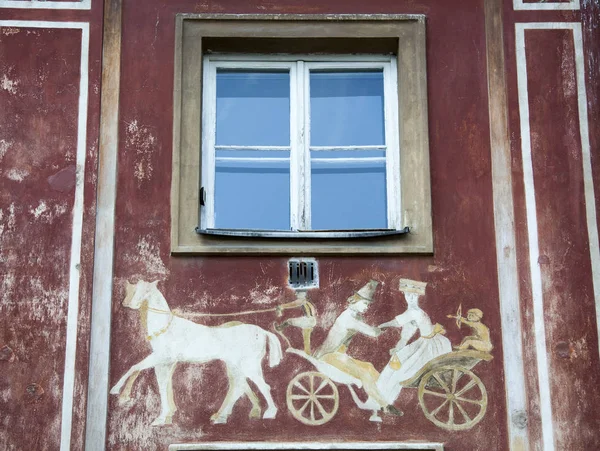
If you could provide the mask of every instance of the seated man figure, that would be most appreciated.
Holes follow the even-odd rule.
[[[379,392],[376,385],[379,374],[372,364],[353,358],[346,354],[348,346],[354,335],[358,333],[375,338],[379,336],[381,332],[377,327],[370,326],[363,321],[362,315],[368,308],[373,299],[373,295],[378,284],[377,281],[372,280],[347,300],[348,306],[337,318],[322,345],[315,351],[314,356],[321,360],[360,380],[369,397],[369,407],[373,412],[370,421],[381,422],[378,412],[381,408],[387,410],[389,407]]]

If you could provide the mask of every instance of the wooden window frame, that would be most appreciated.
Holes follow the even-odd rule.
[[[176,17],[173,157],[171,203],[171,251],[175,254],[211,254],[220,253],[243,254],[285,254],[292,255],[433,253],[427,114],[425,40],[425,17],[420,15],[200,15],[181,14]],[[278,238],[259,236],[226,236],[197,234],[200,215],[200,191],[202,171],[202,88],[203,62],[207,42],[216,43],[216,46],[233,47],[238,40],[243,51],[243,42],[250,40],[263,43],[267,50],[290,48],[288,53],[305,53],[316,45],[331,49],[330,53],[351,52],[359,41],[360,47],[373,48],[373,54],[381,53],[380,47],[390,48],[390,41],[396,50],[398,90],[398,116],[400,172],[398,179],[400,186],[399,207],[402,227],[410,227],[410,234],[352,238],[318,239]]]
[[[270,231],[253,231],[254,236],[275,236],[293,238],[301,233],[308,238],[312,232],[310,207],[312,195],[310,169],[310,150],[341,150],[355,147],[365,150],[372,148],[383,151],[386,168],[386,221],[389,228],[382,231],[382,235],[391,231],[401,231],[405,228],[401,223],[400,175],[399,164],[396,58],[392,55],[277,55],[255,55],[210,54],[204,56],[202,129],[202,170],[201,179],[206,199],[204,205],[200,207],[200,233],[218,234],[221,229],[215,228],[215,149],[220,148],[233,148],[247,150],[270,149],[273,157],[277,156],[277,151],[290,151],[290,220],[291,230],[282,233]],[[241,69],[286,70],[290,78],[290,143],[285,146],[215,146],[216,104],[216,72],[220,69]],[[311,146],[308,137],[310,133],[310,105],[309,80],[311,71],[324,69],[365,70],[380,70],[383,78],[384,100],[383,110],[385,133],[385,143],[378,145],[368,146]],[[318,231],[320,238],[342,238],[358,231]],[[244,234],[243,230],[224,230],[223,234],[237,231],[240,237]],[[370,236],[377,236],[377,231],[372,230]]]

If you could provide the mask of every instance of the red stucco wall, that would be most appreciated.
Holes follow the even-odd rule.
[[[0,428],[0,446],[4,449],[59,449],[61,442],[61,429],[67,416],[72,422],[71,433],[64,431],[74,449],[83,447],[87,390],[88,354],[95,212],[95,177],[98,142],[101,32],[101,5],[96,5],[92,11],[77,13],[72,12],[0,10],[0,211],[0,280],[2,285],[0,307],[0,374],[2,422]],[[87,78],[87,108],[78,121],[81,94],[82,29],[64,27],[58,19],[69,21],[90,21],[89,63],[83,76]],[[74,370],[66,370],[68,309],[70,303],[75,306],[71,323],[74,334],[71,347],[75,362]],[[73,389],[73,404],[63,413],[64,378]],[[74,228],[80,229],[80,250],[72,257]],[[75,210],[76,192],[81,194],[81,205]],[[78,287],[69,295],[70,287],[78,277]],[[77,155],[79,134],[82,138],[79,160]]]
[[[475,307],[481,309],[494,346],[492,361],[479,363],[474,370],[488,390],[488,406],[484,419],[468,431],[446,432],[424,418],[414,389],[404,389],[395,405],[404,412],[404,417],[384,416],[382,424],[368,422],[369,413],[356,408],[346,388],[340,385],[340,409],[332,422],[312,428],[295,420],[286,407],[285,389],[294,375],[313,368],[298,356],[286,354],[280,366],[263,369],[279,411],[275,420],[249,419],[250,401],[242,397],[226,425],[210,422],[225,397],[228,385],[224,364],[216,360],[203,364],[179,363],[172,379],[176,408],[172,425],[151,426],[161,407],[154,370],[143,370],[133,387],[131,400],[124,404],[109,394],[106,442],[107,449],[166,449],[169,444],[214,441],[441,441],[449,451],[524,449],[588,450],[600,447],[597,425],[600,414],[598,329],[593,278],[597,240],[590,231],[590,212],[598,209],[600,169],[597,162],[600,121],[599,85],[600,5],[584,0],[580,11],[514,11],[512,0],[503,1],[508,130],[511,161],[520,313],[523,349],[504,349],[497,258],[513,249],[496,250],[496,237],[507,231],[495,230],[492,167],[485,16],[485,1],[292,1],[228,0],[184,1],[123,1],[114,272],[112,320],[109,382],[112,387],[128,369],[151,353],[139,312],[122,306],[126,282],[158,280],[158,287],[177,314],[212,327],[234,318],[272,331],[272,322],[282,320],[274,312],[223,318],[199,317],[198,313],[228,313],[267,308],[295,299],[287,284],[287,257],[251,256],[170,256],[170,199],[173,129],[173,88],[175,15],[179,13],[229,13],[233,14],[418,13],[427,16],[427,76],[434,245],[434,255],[318,257],[321,286],[308,294],[318,312],[318,324],[312,336],[313,348],[320,344],[350,295],[373,278],[381,282],[365,321],[376,326],[406,310],[406,302],[397,285],[402,277],[428,283],[421,305],[433,321],[443,324],[453,345],[470,331],[446,316]],[[0,418],[0,448],[11,449],[84,449],[96,210],[101,83],[102,3],[94,0],[90,10],[0,8]],[[523,157],[518,78],[524,67],[517,61],[515,23],[582,24],[583,42],[575,42],[571,30],[526,30],[524,39],[533,178],[527,179],[527,163]],[[508,424],[506,357],[522,350],[528,443],[516,448],[510,436],[526,424]],[[82,30],[60,28],[65,20],[90,26],[88,86],[84,167],[77,168],[78,109],[80,98]],[[383,369],[400,332],[391,329],[376,339],[356,336],[347,353]],[[586,177],[578,96],[584,91],[576,78],[577,64],[584,63],[592,177]],[[68,305],[76,305],[75,335],[67,348]],[[80,265],[73,269],[73,235],[81,223]],[[526,196],[533,193],[536,204],[535,242]],[[74,386],[73,403],[63,408],[65,379]],[[285,330],[295,347],[302,347],[299,330]],[[75,355],[74,372],[65,371],[65,355]],[[70,444],[60,434],[71,417]],[[539,246],[539,260],[530,262],[531,246]],[[69,288],[80,276],[78,294],[69,296]],[[595,189],[595,205],[591,205],[586,186]],[[77,192],[82,193],[82,209],[75,208]],[[577,61],[576,50],[582,43],[583,60]],[[541,295],[532,286],[539,274]],[[551,399],[540,395],[547,383]],[[547,347],[544,357],[539,354],[541,342]],[[300,312],[287,311],[284,319]]]
[[[279,367],[267,371],[265,378],[271,385],[280,411],[276,420],[248,420],[245,403],[240,401],[228,425],[211,425],[209,420],[225,397],[227,382],[222,364],[180,364],[174,375],[175,402],[179,406],[171,427],[149,427],[160,407],[153,373],[143,372],[135,386],[130,405],[119,407],[115,396],[111,401],[108,441],[110,447],[164,447],[170,443],[202,440],[366,440],[424,440],[446,442],[449,449],[466,449],[476,442],[488,450],[491,436],[498,449],[506,448],[505,408],[490,169],[484,17],[482,2],[461,2],[460,6],[437,1],[400,6],[384,1],[369,4],[328,2],[296,4],[233,3],[148,5],[124,4],[119,175],[118,181],[114,316],[111,376],[113,383],[132,365],[151,352],[141,330],[139,314],[118,305],[124,296],[124,281],[160,279],[159,287],[172,307],[184,312],[234,312],[251,308],[270,307],[295,297],[287,287],[287,258],[249,257],[171,257],[169,252],[172,91],[174,15],[179,12],[264,13],[426,13],[430,144],[435,256],[319,258],[320,288],[309,293],[319,312],[319,324],[312,337],[318,346],[335,318],[345,307],[345,299],[373,277],[383,283],[367,321],[373,325],[389,320],[407,308],[397,285],[401,277],[429,282],[422,306],[433,320],[445,324],[452,342],[457,345],[467,330],[458,330],[447,314],[455,313],[459,305],[481,308],[492,331],[495,359],[476,368],[489,391],[489,408],[484,420],[468,433],[446,433],[425,419],[419,408],[415,388],[402,392],[398,405],[406,414],[401,418],[386,417],[381,427],[367,422],[368,414],[357,409],[345,389],[341,388],[340,411],[329,424],[316,428],[299,424],[285,409],[285,387],[295,373],[312,368],[295,356],[287,356]],[[375,341],[356,337],[348,353],[383,368],[389,359],[388,349],[398,340],[398,334],[390,331]],[[276,318],[272,313],[239,319],[268,328]],[[204,324],[217,324],[225,320],[200,321]]]

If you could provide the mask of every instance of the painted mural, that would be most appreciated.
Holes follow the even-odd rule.
[[[140,311],[141,321],[151,345],[153,352],[126,372],[111,390],[111,394],[120,394],[120,399],[124,402],[129,401],[131,389],[141,370],[153,368],[157,378],[162,408],[159,416],[152,425],[171,424],[176,408],[173,395],[172,376],[178,362],[204,363],[218,358],[225,363],[229,385],[229,390],[220,408],[211,418],[212,423],[226,423],[236,401],[245,394],[251,399],[253,407],[250,413],[250,418],[261,416],[257,397],[246,381],[250,380],[257,386],[267,402],[268,407],[262,416],[263,420],[275,418],[277,409],[270,393],[270,388],[263,378],[262,361],[266,354],[268,342],[269,353],[268,360],[271,367],[281,362],[282,352],[279,341],[274,334],[254,325],[246,324],[237,321],[225,323],[218,327],[207,327],[177,316],[170,309],[166,300],[157,287],[158,281],[152,282],[139,281],[136,285],[127,285],[123,306]]]
[[[398,287],[407,303],[406,310],[380,325],[369,325],[362,316],[374,301],[379,282],[372,280],[348,297],[345,309],[338,315],[322,343],[313,349],[311,341],[312,330],[319,325],[317,309],[309,300],[307,291],[298,290],[294,301],[268,308],[220,315],[195,313],[194,316],[242,316],[252,313],[269,313],[281,317],[284,310],[299,310],[300,314],[272,324],[273,332],[237,320],[210,327],[189,320],[173,312],[157,286],[158,281],[127,283],[123,306],[139,311],[141,325],[153,351],[147,357],[132,366],[115,384],[109,393],[119,396],[120,405],[130,402],[132,388],[140,372],[147,369],[154,369],[160,395],[161,409],[152,426],[171,425],[176,409],[173,392],[172,377],[178,362],[201,363],[218,360],[224,363],[229,388],[220,407],[210,418],[211,424],[226,424],[236,402],[245,396],[250,400],[249,419],[274,420],[279,412],[263,372],[263,361],[275,368],[283,359],[282,342],[287,346],[286,353],[295,355],[304,360],[306,370],[295,374],[286,387],[286,407],[293,418],[306,425],[319,426],[332,420],[340,408],[339,389],[345,386],[357,408],[366,412],[365,420],[379,424],[388,416],[404,416],[403,412],[396,404],[402,389],[417,388],[420,407],[426,418],[440,428],[451,431],[471,429],[484,417],[488,402],[485,385],[472,370],[479,362],[492,360],[489,328],[482,323],[483,312],[477,308],[468,309],[466,319],[462,315],[462,304],[455,314],[447,314],[459,328],[464,324],[472,329],[472,333],[453,348],[442,324],[433,322],[429,315],[419,306],[419,300],[425,293],[427,283],[402,278]],[[389,361],[380,373],[372,363],[354,358],[351,343],[356,334],[375,340],[392,328],[400,329],[400,339],[390,350],[375,347],[376,352],[389,353]],[[303,347],[293,347],[289,335],[299,328]],[[267,404],[262,412],[259,394]]]

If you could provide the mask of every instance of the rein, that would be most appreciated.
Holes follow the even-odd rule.
[[[148,312],[170,315],[167,323],[164,327],[152,334],[146,336],[146,340],[150,341],[165,333],[172,323],[174,317],[181,316],[176,314],[169,310],[156,309],[147,305],[145,301],[140,309],[142,314],[142,323],[144,328],[148,331],[148,325],[147,320]],[[185,316],[214,317],[224,317],[267,312],[272,312],[277,311],[277,308],[267,308],[269,309],[252,310],[230,313],[194,313],[188,314]]]
[[[248,314],[253,314],[267,312],[273,312],[277,310],[277,308],[267,308],[269,309],[251,310],[238,312],[228,313],[187,313],[186,316],[191,316],[214,317],[219,317],[234,316]],[[146,307],[146,310],[162,314],[170,314],[174,316],[181,316],[176,314],[171,311],[165,310],[161,310],[150,307]]]
[[[145,309],[149,311],[156,312],[154,313],[169,314],[174,315],[171,311],[167,310],[161,310],[157,309],[147,306]]]
[[[251,310],[238,312],[228,313],[190,313],[185,315],[188,316],[211,317],[223,317],[243,315],[248,314],[252,314],[268,312],[275,312],[278,308],[267,308],[269,309]]]

